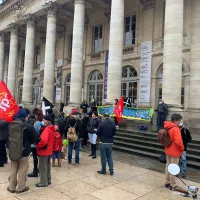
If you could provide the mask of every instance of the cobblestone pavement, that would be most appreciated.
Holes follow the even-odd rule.
[[[100,158],[93,160],[87,156],[87,153],[81,152],[81,163],[79,166],[73,165],[68,165],[66,161],[64,160],[61,168],[57,167],[52,168],[52,185],[47,188],[35,188],[35,183],[39,182],[37,178],[27,178],[27,184],[31,188],[27,193],[17,195],[9,193],[6,189],[8,185],[8,179],[10,167],[10,163],[3,168],[0,168],[0,200],[68,200],[72,199],[81,200],[132,200],[136,199],[141,200],[178,200],[185,199],[181,196],[173,193],[169,190],[164,188],[165,179],[164,178],[164,174],[150,170],[154,164],[154,163],[142,158],[116,152],[113,153],[115,161],[114,164],[115,172],[114,176],[106,175],[99,175],[95,172],[100,169]],[[186,183],[200,187],[200,183],[194,183],[190,181],[186,180]],[[184,187],[180,180],[176,180],[179,186]],[[32,158],[30,158],[30,172],[32,168]],[[156,165],[156,169],[160,169],[164,166]]]

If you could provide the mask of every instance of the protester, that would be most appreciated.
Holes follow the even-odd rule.
[[[4,164],[7,164],[8,160],[6,150],[6,145],[8,138],[8,127],[9,123],[5,121],[0,119],[0,167],[4,167]]]
[[[82,120],[82,128],[81,129],[82,133],[82,137],[83,137],[81,145],[83,149],[84,148],[87,147],[88,135],[88,130],[87,129],[89,121],[90,119],[89,114],[88,112]]]
[[[36,147],[37,147],[37,151],[39,158],[39,169],[40,183],[38,183],[37,182],[36,187],[46,187],[51,184],[51,163],[50,165],[51,156],[53,152],[53,145],[55,132],[55,128],[52,124],[52,118],[48,115],[47,115],[43,117],[44,127],[40,136],[39,140],[40,140]]]
[[[97,103],[95,99],[92,99],[91,106],[91,111],[93,112],[97,112]]]
[[[157,110],[156,110],[158,114],[157,119],[157,124],[158,130],[163,129],[164,127],[164,123],[166,119],[168,112],[168,106],[166,105],[162,99],[161,100],[160,98],[159,103],[157,107]]]
[[[179,125],[181,128],[181,134],[184,147],[184,151],[181,156],[180,162],[180,166],[182,177],[182,178],[186,178],[186,174],[187,164],[186,157],[187,145],[192,139],[190,132],[184,125],[182,121]]]
[[[63,123],[65,119],[65,113],[63,112],[61,112],[59,117],[58,120],[58,127],[60,132],[63,137],[64,133],[64,128],[66,124],[63,126]]]
[[[28,122],[28,113],[24,112],[26,111],[22,109],[17,113],[17,118],[15,122],[20,122],[23,124],[24,128],[22,129],[23,137],[23,141],[21,149],[23,149],[22,156],[19,160],[12,160],[11,156],[17,152],[16,148],[12,148],[12,141],[11,135],[15,135],[13,133],[11,134],[12,129],[9,130],[9,137],[10,145],[9,147],[11,163],[11,169],[9,180],[9,185],[7,189],[9,192],[14,193],[20,193],[25,192],[29,190],[29,188],[26,184],[26,178],[29,166],[29,155],[31,151],[31,145],[32,143],[36,143],[37,139],[36,134],[34,128],[29,125],[28,126],[27,120]],[[14,123],[10,125],[10,126],[14,125]]]
[[[52,109],[48,109],[47,111],[47,115],[52,119],[51,123],[53,124],[51,125],[54,125],[55,119],[55,115]]]
[[[99,136],[100,142],[100,148],[101,164],[102,168],[101,171],[98,171],[99,174],[106,174],[106,161],[108,162],[109,170],[110,171],[110,175],[113,175],[114,173],[113,166],[112,151],[113,141],[113,137],[116,133],[116,128],[113,122],[109,119],[109,115],[108,114],[104,114],[104,120],[100,122],[99,126],[97,130],[97,135]]]
[[[55,131],[54,140],[53,147],[52,162],[52,167],[55,167],[55,161],[57,158],[58,162],[58,167],[61,167],[61,163],[62,149],[62,136],[57,125],[53,126],[55,127]]]
[[[40,111],[40,109],[38,108],[34,108],[32,112],[30,113],[28,121],[29,125],[32,125],[33,126],[35,122],[35,116],[36,112]]]
[[[114,117],[114,120],[116,128],[119,128],[119,124],[117,120],[117,117]],[[114,102],[115,107],[116,106],[118,102],[118,99],[115,99]]]
[[[28,174],[28,177],[38,177],[38,172],[39,174],[38,167],[38,157],[36,147],[36,145],[34,144],[31,145],[31,150],[33,158],[34,168],[33,167],[33,172]],[[36,132],[38,137],[40,136],[41,130],[43,123],[42,124],[43,116],[42,111],[38,110],[35,113],[35,117],[36,121],[34,125],[34,128]]]
[[[171,121],[167,121],[164,123],[164,127],[166,130],[170,130],[168,132],[172,143],[169,147],[165,147],[166,159],[167,160],[165,174],[166,178],[166,182],[165,187],[175,191],[178,188],[175,181],[175,176],[171,175],[170,174],[168,171],[168,166],[173,163],[175,164],[179,164],[179,159],[182,154],[183,154],[184,148],[183,142],[182,140],[180,128],[179,128],[182,124],[182,116],[178,114],[173,114],[171,117]]]
[[[80,147],[81,128],[81,122],[78,118],[77,120],[77,112],[72,111],[71,115],[67,122],[67,124],[65,128],[65,138],[67,139],[68,132],[69,128],[74,128],[77,136],[78,138],[76,142],[70,142],[69,140],[68,145],[68,163],[71,164],[72,164],[72,155],[73,147],[75,147],[76,154],[75,157],[75,161],[76,165],[79,165],[80,161],[79,155]]]
[[[60,112],[61,114],[64,110],[64,104],[65,103],[61,102],[60,107]]]
[[[91,154],[88,156],[92,156],[92,159],[95,159],[96,157],[96,150],[97,136],[96,134],[98,126],[100,121],[98,117],[98,113],[95,111],[93,112],[92,113],[92,118],[90,120],[88,124],[88,128],[87,128],[90,141],[91,145]]]
[[[85,117],[86,113],[87,115],[87,110],[89,106],[88,105],[86,100],[84,100],[80,106],[80,107],[82,110],[82,117]]]

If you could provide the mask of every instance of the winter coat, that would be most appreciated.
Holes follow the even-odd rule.
[[[81,126],[82,124],[81,129],[82,135],[83,137],[87,137],[88,135],[88,130],[87,129],[90,118],[85,116],[82,120]]]
[[[60,152],[58,151],[62,151],[62,137],[61,133],[57,131],[58,132],[55,132],[54,136],[53,151]]]
[[[64,130],[65,134],[65,138],[67,138],[68,129],[71,127],[75,127],[76,133],[78,137],[78,138],[82,138],[81,131],[81,121],[78,119],[73,118],[75,117],[70,117],[67,122],[66,126],[65,127],[65,132]]]
[[[38,144],[36,145],[37,149],[37,152],[39,156],[48,156],[52,155],[53,151],[53,147],[55,132],[55,127],[52,125],[50,126],[45,127],[40,136],[40,140]]]
[[[116,127],[112,121],[108,118],[104,119],[106,120],[101,121],[97,130],[97,135],[99,136],[100,142],[105,143],[113,143],[113,137],[116,133]]]
[[[83,113],[87,113],[87,108],[89,107],[87,103],[82,103],[80,106],[80,107],[83,111]]]
[[[187,149],[187,145],[192,139],[191,135],[189,130],[183,126],[181,129],[181,134],[184,146],[184,151],[188,150]]]
[[[37,135],[37,137],[39,137],[42,126],[40,121],[36,121],[34,125],[33,126]],[[36,148],[36,146],[37,145],[33,144],[32,143],[31,148]]]
[[[88,127],[87,126],[88,133],[96,133],[96,130],[94,129],[97,129],[99,125],[100,121],[97,116],[96,118],[92,119],[92,118],[89,120]]]
[[[166,104],[164,103],[160,104],[158,104],[157,109],[158,114],[167,116],[168,112],[168,108]]]
[[[172,142],[172,143],[169,147],[165,147],[165,153],[169,156],[179,158],[182,154],[184,150],[184,147],[181,135],[181,132],[179,127],[178,124],[174,123],[170,121],[166,121],[165,123],[164,121],[164,127],[165,129],[169,129],[168,133],[169,133],[170,138]]]
[[[8,138],[8,127],[9,123],[3,120],[0,120],[0,140],[7,140]]]

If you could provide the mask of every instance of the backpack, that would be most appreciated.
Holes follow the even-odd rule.
[[[76,128],[77,121],[74,126],[75,127],[71,127],[71,125],[68,129],[67,138],[69,142],[76,142],[78,139],[78,135],[77,137],[75,126]]]
[[[169,129],[160,129],[158,133],[158,140],[162,146],[167,147],[171,146],[172,142],[170,138],[169,133],[168,133],[171,128]]]
[[[22,157],[24,147],[23,146],[23,135],[25,127],[25,124],[21,121],[15,121],[11,123],[10,122],[9,129],[9,156],[10,160],[15,161],[17,161],[21,159]]]

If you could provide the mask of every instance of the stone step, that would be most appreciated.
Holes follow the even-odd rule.
[[[164,151],[164,148],[158,148],[151,146],[149,146],[138,144],[127,142],[122,141],[114,140],[114,144],[119,145],[117,146],[127,147],[133,149],[135,149],[153,153],[161,155]],[[195,155],[187,153],[189,154],[187,154],[187,158],[188,162],[189,160],[191,161],[200,162],[200,158],[199,155]]]
[[[137,155],[150,158],[157,160],[159,160],[157,159],[161,156],[160,155],[159,153],[155,153],[147,152],[142,150],[134,149],[126,147],[121,146],[114,144],[113,147],[114,150],[127,153],[134,155]],[[200,169],[200,162],[197,162],[188,160],[187,163],[188,166],[196,169]]]

